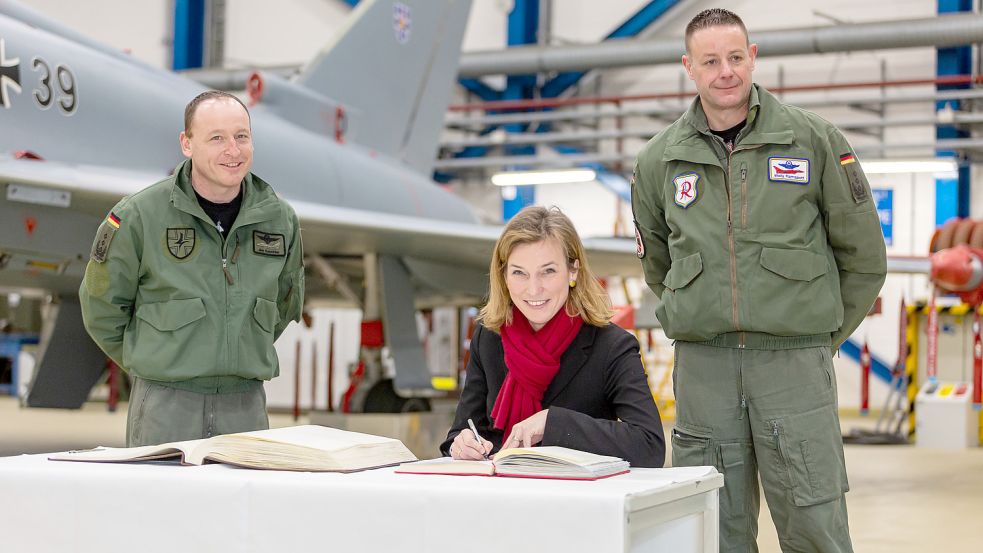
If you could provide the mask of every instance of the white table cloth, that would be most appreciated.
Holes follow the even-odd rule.
[[[392,467],[350,474],[259,471],[214,464],[198,467],[151,463],[113,464],[49,461],[43,454],[0,458],[0,551],[9,552],[245,552],[336,551],[422,552],[447,551],[488,552],[549,551],[597,553],[660,549],[666,551],[717,551],[717,491],[723,479],[712,467],[665,469],[634,469],[628,474],[592,482],[508,478],[394,474]]]

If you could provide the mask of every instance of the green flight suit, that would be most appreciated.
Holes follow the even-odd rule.
[[[291,207],[277,196],[269,185],[251,173],[245,178],[242,205],[234,223],[224,239],[199,205],[190,183],[191,160],[181,163],[174,175],[118,202],[99,228],[79,293],[85,326],[96,343],[122,368],[141,382],[130,402],[128,443],[132,445],[204,437],[212,433],[260,429],[267,425],[262,382],[278,375],[278,360],[273,343],[291,320],[299,320],[303,303],[304,271],[299,222]],[[192,403],[174,397],[198,397],[206,423],[180,429]],[[164,400],[158,387],[171,388],[172,400]]]
[[[662,300],[657,315],[668,337],[677,341],[674,374],[678,415],[672,439],[674,466],[712,464],[726,476],[721,499],[721,551],[756,551],[759,472],[784,551],[851,551],[843,493],[848,490],[836,404],[836,393],[831,354],[859,325],[886,279],[886,251],[869,186],[850,145],[836,128],[815,114],[784,104],[757,84],[751,90],[747,122],[730,149],[710,131],[698,97],[682,117],[652,139],[638,156],[631,188],[638,251],[648,285]]]

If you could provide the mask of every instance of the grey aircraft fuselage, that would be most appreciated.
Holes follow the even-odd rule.
[[[168,175],[183,158],[178,142],[186,102],[206,89],[198,83],[105,48],[80,43],[0,14],[0,45],[2,52],[0,83],[0,153],[28,152],[44,160],[69,166],[110,168],[145,176],[136,184],[128,174],[117,198],[93,205],[83,197],[69,210],[30,205],[32,216],[19,216],[22,206],[0,200],[0,232],[0,252],[33,252],[28,263],[37,263],[37,271],[0,271],[0,286],[43,288],[65,294],[77,289],[95,228],[115,201]],[[347,209],[345,216],[365,219],[368,226],[377,225],[394,216],[474,225],[477,221],[466,203],[409,165],[350,139],[327,132],[318,133],[284,118],[261,102],[250,109],[255,149],[253,172],[272,184],[291,203]],[[459,268],[431,262],[425,256],[403,259],[432,291],[459,283],[461,290],[447,292],[476,297],[482,293],[475,262],[465,273]],[[313,253],[358,256],[384,239],[373,233],[362,239],[353,233],[347,245],[345,233],[335,233],[328,250]],[[347,115],[353,121],[351,133],[358,133],[360,119],[371,115],[353,110]],[[326,110],[321,114],[326,121],[336,115]],[[37,226],[25,233],[27,223]],[[290,84],[306,94],[308,89]]]

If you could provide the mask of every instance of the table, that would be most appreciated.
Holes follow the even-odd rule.
[[[718,492],[724,478],[711,467],[660,469],[634,469],[628,474],[592,482],[456,476],[394,474],[392,467],[350,474],[259,471],[214,464],[198,467],[162,463],[112,464],[48,461],[43,454],[0,458],[0,550],[15,552],[217,552],[320,551],[423,552],[446,551],[511,553],[521,551],[598,552],[659,551],[716,553],[718,549]]]

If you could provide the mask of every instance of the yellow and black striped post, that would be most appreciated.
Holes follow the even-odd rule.
[[[905,380],[907,384],[906,394],[908,406],[908,437],[910,442],[914,442],[915,434],[915,400],[918,392],[917,371],[918,349],[918,335],[919,321],[918,312],[921,308],[917,305],[908,305],[907,314],[908,319],[906,336],[907,348],[907,355],[905,361]],[[924,307],[926,314],[928,306]]]

